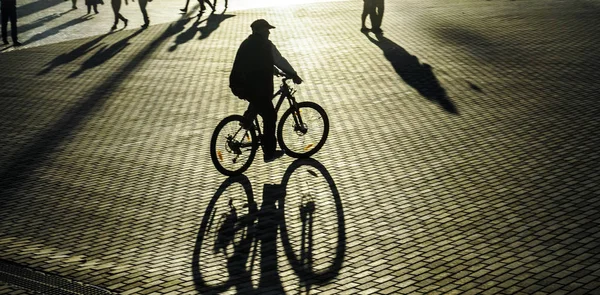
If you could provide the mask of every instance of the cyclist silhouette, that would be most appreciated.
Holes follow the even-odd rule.
[[[273,43],[268,39],[271,29],[276,28],[263,19],[258,19],[251,24],[252,34],[242,42],[237,52],[230,76],[230,87],[234,95],[249,102],[248,108],[243,116],[248,119],[250,127],[251,121],[258,113],[262,118],[264,126],[262,142],[265,162],[271,161],[284,155],[283,151],[276,151],[276,143],[275,130],[277,114],[271,101],[274,91],[273,74],[282,71],[287,75],[293,77],[293,83],[302,84],[302,80],[290,64],[281,54]]]

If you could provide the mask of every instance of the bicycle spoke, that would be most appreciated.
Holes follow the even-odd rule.
[[[253,142],[254,135],[253,131],[247,130],[240,127],[243,117],[235,115],[223,120],[217,127],[211,141],[211,156],[216,168],[222,173],[228,175],[235,175],[243,172],[250,164],[256,152],[254,148],[255,144]]]

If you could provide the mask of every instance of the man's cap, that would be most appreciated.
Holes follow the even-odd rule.
[[[252,30],[267,29],[274,29],[275,27],[269,24],[266,20],[262,19],[259,19],[255,21],[250,25],[252,29]]]

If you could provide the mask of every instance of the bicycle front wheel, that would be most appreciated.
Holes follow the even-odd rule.
[[[246,171],[251,164],[255,156],[258,145],[254,129],[246,129],[241,126],[245,119],[240,115],[232,115],[222,120],[216,127],[211,139],[210,148],[211,159],[217,170],[223,174],[229,176],[239,175]]]
[[[327,115],[323,108],[314,102],[302,102],[297,104],[297,108],[291,108],[285,111],[278,125],[277,136],[279,144],[289,157],[302,158],[310,157],[321,149],[327,138],[329,130],[329,120]]]

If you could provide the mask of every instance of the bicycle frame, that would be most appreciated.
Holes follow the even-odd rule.
[[[275,106],[275,112],[278,113],[280,108],[286,98],[291,108],[297,108],[297,103],[295,98],[293,95],[296,91],[291,89],[287,82],[291,78],[283,78],[279,90],[273,94],[272,100],[279,96],[279,100]],[[255,117],[254,120],[255,129],[257,130],[257,134],[260,138],[262,136],[262,132],[257,117]],[[297,126],[304,126],[300,117],[298,116],[293,116]]]

